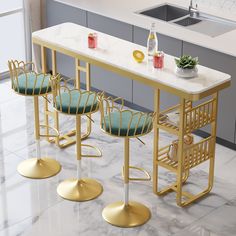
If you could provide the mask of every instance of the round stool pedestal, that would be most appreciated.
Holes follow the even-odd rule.
[[[142,204],[138,203],[139,202],[129,201],[129,205],[125,205],[124,202],[120,201],[111,204],[104,208],[103,212],[102,213],[103,218],[109,223],[115,226],[122,227],[133,227],[142,225],[148,221],[150,219],[151,215],[150,211],[147,207]]]
[[[41,159],[35,158],[30,158],[32,159],[28,159],[19,164],[17,169],[20,174],[25,177],[35,179],[42,179],[54,176],[55,175],[61,170],[61,166],[56,160],[48,158],[39,158]]]
[[[79,201],[77,202],[91,200],[97,197],[103,192],[103,188],[101,184],[96,181],[97,180],[86,178],[84,178],[79,180],[77,179],[67,179],[60,183],[57,189],[57,192],[62,198],[73,201]]]

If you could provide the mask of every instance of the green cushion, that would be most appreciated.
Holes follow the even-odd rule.
[[[39,74],[37,77],[35,73],[27,72],[29,73],[19,75],[18,78],[18,85],[16,81],[15,82],[15,91],[22,94],[33,95],[38,95],[47,93],[51,92],[51,87],[49,84],[50,75]],[[36,80],[36,85],[35,83]]]
[[[56,103],[55,105],[57,110],[69,114],[79,114],[90,113],[97,110],[98,106],[98,102],[96,93],[77,91],[79,90],[74,90],[70,92],[71,93],[67,92],[61,93],[61,95],[56,97]],[[69,109],[70,106],[70,111]]]
[[[109,115],[104,116],[104,120],[102,122],[102,129],[109,133],[110,133],[117,136],[127,136],[127,130],[128,132],[128,136],[133,136],[142,135],[151,131],[152,129],[152,117],[147,113],[143,113],[134,111],[132,111],[136,113],[133,117],[131,112],[127,110],[128,111],[117,112],[117,111],[110,113],[110,117],[109,119]],[[122,118],[122,122],[120,126],[120,123],[120,122]],[[139,121],[140,114],[141,116],[140,120]],[[120,130],[120,135],[119,132],[119,128]],[[128,130],[129,127],[129,132]],[[136,128],[136,132],[135,131]]]

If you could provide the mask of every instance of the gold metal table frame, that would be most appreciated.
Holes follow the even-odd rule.
[[[178,151],[177,153],[178,161],[171,160],[168,156],[169,145],[161,148],[158,147],[158,142],[154,142],[154,153],[158,153],[153,157],[153,192],[160,196],[172,191],[176,191],[176,203],[180,206],[186,206],[195,201],[203,197],[210,192],[213,186],[214,178],[215,147],[216,141],[217,115],[218,105],[218,92],[211,94],[210,99],[195,106],[193,106],[193,102],[180,97],[180,104],[161,112],[160,109],[156,110],[158,118],[170,111],[178,109],[180,119],[178,125],[174,125],[165,120],[164,121],[160,118],[155,122],[154,129],[154,136],[159,137],[159,129],[162,129],[178,137]],[[189,176],[190,169],[195,167],[209,160],[208,186],[204,190],[197,194],[193,194],[187,191],[183,191],[183,187]],[[191,133],[191,132],[209,124],[211,127],[211,132],[208,138],[204,138],[188,147],[184,147],[184,136]],[[160,190],[159,191],[158,174],[158,170],[160,166],[176,174],[176,182]],[[155,107],[159,108],[160,96],[160,91],[156,89],[155,96],[155,100],[156,104]]]
[[[52,50],[52,56],[53,74],[57,74],[56,63],[56,51],[76,59],[76,82],[79,89],[80,81],[80,71],[86,72],[86,87],[88,91],[91,87],[90,74],[90,64],[92,64],[113,72],[125,77],[142,83],[154,89],[154,111],[156,115],[153,126],[154,130],[153,149],[153,192],[158,195],[161,195],[171,191],[177,191],[176,203],[180,206],[185,206],[205,195],[211,191],[213,185],[214,171],[215,149],[216,138],[217,116],[218,92],[230,86],[230,76],[224,74],[224,81],[208,88],[199,90],[199,92],[193,93],[168,85],[157,80],[149,79],[145,76],[130,70],[111,64],[101,61],[97,58],[68,49],[40,38],[36,34],[33,38],[33,43],[41,47],[42,64],[43,72],[46,72],[46,48]],[[200,164],[205,161],[209,161],[210,165],[209,170],[209,183],[207,188],[197,195],[185,192],[181,189],[188,178],[190,169]],[[169,124],[162,123],[160,116],[164,113],[160,109],[160,90],[179,96],[180,101],[178,106],[180,118],[179,127],[173,127]],[[168,147],[159,148],[159,128],[178,136],[178,162],[171,162],[166,156]],[[207,124],[211,125],[211,136],[199,142],[190,147],[191,148],[185,151],[183,143],[184,135],[188,134],[197,129],[205,126]],[[170,186],[162,190],[158,190],[158,169],[160,166],[177,174],[177,181]],[[75,142],[71,137],[74,133],[70,133],[48,141],[54,142],[61,148],[66,147]],[[49,115],[53,116],[55,121],[55,128],[59,129],[59,122],[57,112],[48,111],[48,104],[45,100],[45,124],[47,125]],[[192,102],[201,100],[212,95],[212,99],[195,107],[192,107]],[[88,137],[91,131],[91,119],[87,120],[87,132],[84,137]],[[87,62],[85,68],[80,66],[80,60]],[[64,139],[68,140],[66,144],[61,145],[60,141]],[[126,41],[125,44],[129,44],[132,48],[132,43]],[[185,109],[188,104],[190,106],[190,110]],[[189,198],[184,202],[183,197]],[[189,120],[192,122],[185,122]]]

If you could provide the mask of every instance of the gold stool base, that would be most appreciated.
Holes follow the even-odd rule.
[[[128,205],[125,205],[124,202],[120,201],[111,204],[105,207],[102,213],[103,218],[109,223],[115,226],[128,228],[126,227],[133,227],[142,225],[147,222],[150,219],[151,215],[150,210],[145,206],[137,202],[131,201],[130,201]]]
[[[77,202],[91,200],[97,197],[103,192],[103,188],[101,184],[96,181],[97,180],[86,178],[84,178],[80,180],[76,179],[67,179],[60,183],[57,189],[57,192],[62,198],[73,201],[79,201]]]
[[[42,179],[54,176],[55,175],[60,172],[61,168],[61,166],[56,160],[48,158],[39,158],[41,159],[35,158],[30,158],[32,159],[28,159],[19,164],[17,169],[20,174],[25,177],[35,179]]]

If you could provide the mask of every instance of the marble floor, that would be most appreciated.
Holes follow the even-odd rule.
[[[216,151],[215,184],[211,193],[205,198],[189,207],[183,208],[176,206],[174,192],[162,197],[158,197],[152,193],[152,187],[151,182],[137,182],[131,183],[130,192],[131,198],[145,204],[151,209],[152,217],[148,223],[140,227],[128,229],[117,228],[106,223],[101,216],[102,209],[108,204],[114,201],[123,199],[123,188],[121,176],[121,168],[123,161],[123,146],[122,139],[110,137],[99,130],[99,113],[93,116],[95,122],[91,136],[86,142],[100,147],[104,156],[100,159],[83,159],[83,176],[88,176],[98,179],[104,187],[104,193],[94,201],[79,203],[63,200],[56,193],[57,186],[64,178],[76,176],[75,146],[62,150],[42,140],[41,144],[43,155],[55,158],[62,164],[62,170],[57,176],[43,180],[32,180],[21,177],[16,170],[17,166],[22,160],[35,156],[33,112],[33,106],[32,99],[16,95],[10,89],[10,84],[8,80],[0,82],[0,236],[24,235],[31,236],[73,236],[77,235],[90,236],[101,236],[105,235],[114,236],[126,235],[131,236],[166,236],[170,235],[179,236],[225,236],[236,235],[236,152],[217,144]],[[151,133],[142,139],[147,145],[142,145],[138,140],[132,139],[131,144],[131,164],[144,167],[152,173],[152,146],[153,134]],[[187,188],[194,192],[207,184],[207,165],[203,164],[192,171]],[[74,119],[67,116],[60,116],[62,130],[68,130],[74,127]],[[175,176],[161,169],[160,185],[164,185],[173,181]],[[163,131],[160,137],[162,146],[168,143],[174,138]]]

